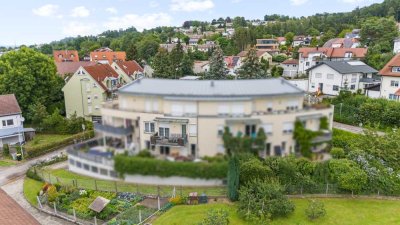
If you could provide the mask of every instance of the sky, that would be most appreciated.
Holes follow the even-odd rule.
[[[91,35],[95,35],[107,30],[113,30],[121,28],[136,27],[139,31],[160,26],[179,26],[186,20],[192,20],[211,21],[213,18],[243,16],[247,19],[263,19],[265,14],[280,14],[292,16],[308,16],[316,13],[331,12],[341,12],[350,11],[358,6],[362,7],[374,3],[379,3],[384,0],[251,0],[152,0],[148,1],[140,0],[57,0],[10,0],[5,4],[1,4],[0,23],[0,46],[11,46],[25,44],[42,44],[68,37]]]

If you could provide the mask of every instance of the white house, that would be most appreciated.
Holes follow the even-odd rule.
[[[378,71],[360,61],[324,61],[309,69],[309,92],[321,92],[327,95],[338,95],[341,90],[348,90],[352,92],[355,92],[360,89],[364,92],[365,87],[367,87],[371,85],[380,83],[380,79],[377,79],[376,75]]]
[[[394,40],[394,47],[393,51],[395,54],[400,53],[400,38],[398,38]]]
[[[383,98],[395,100],[399,101],[400,97],[400,85],[399,87],[400,79],[400,53],[396,55],[384,66],[384,68],[378,72],[381,75],[382,79],[380,93],[380,97]]]
[[[209,61],[195,61],[193,67],[193,72],[196,74],[202,73],[206,73],[209,72],[210,68],[210,66]]]
[[[375,85],[371,85],[365,88],[365,96],[369,97],[370,98],[380,98],[380,96],[381,84],[373,84]]]
[[[7,95],[0,95],[0,149],[5,144],[13,145],[22,143],[25,141],[23,123],[24,119],[22,116],[22,112],[14,94]]]
[[[284,70],[282,75],[283,77],[294,78],[298,75],[298,67],[299,61],[294,59],[288,59],[281,63],[281,66]]]

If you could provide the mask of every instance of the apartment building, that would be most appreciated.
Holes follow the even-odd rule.
[[[279,44],[277,40],[275,39],[257,39],[256,42],[256,49],[259,50],[274,50],[279,49]]]
[[[318,130],[321,118],[326,117],[332,127],[333,108],[329,107],[316,108],[304,105],[304,92],[283,79],[206,81],[202,80],[174,80],[148,79],[144,78],[135,81],[119,89],[117,100],[104,104],[101,110],[102,124],[95,124],[95,128],[103,137],[108,149],[114,149],[117,153],[126,151],[130,154],[134,154],[143,149],[149,149],[153,155],[185,156],[194,157],[212,156],[225,153],[222,137],[225,127],[229,127],[230,131],[235,135],[240,134],[252,136],[262,127],[268,136],[264,151],[260,152],[260,156],[264,157],[276,155],[285,156],[295,152],[296,144],[293,135],[295,121],[302,121],[306,128],[314,131]],[[320,147],[317,143],[331,139],[331,135],[329,131],[312,141],[316,147]]]

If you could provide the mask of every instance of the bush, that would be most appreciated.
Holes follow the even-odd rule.
[[[323,202],[316,200],[312,199],[314,200],[310,200],[308,207],[305,209],[305,213],[308,219],[310,220],[314,220],[322,217],[326,215],[326,211]]]
[[[194,178],[215,179],[219,179],[226,178],[227,174],[228,167],[227,163],[205,163],[183,162],[173,162],[154,159],[147,158],[133,157],[129,157],[121,155],[114,156],[115,170],[121,174],[121,175],[126,174],[154,175],[162,177],[166,177],[177,176]]]
[[[148,158],[153,158],[153,157],[148,149],[145,149],[141,151],[137,154],[137,157]]]
[[[185,198],[183,198],[180,196],[175,196],[177,197],[173,197],[169,199],[169,202],[175,205],[179,205],[184,204],[186,203]]]
[[[27,146],[26,145],[25,150],[27,154],[27,158],[32,158],[40,156],[71,144],[74,144],[74,140],[77,140],[85,138],[90,138],[94,137],[94,131],[86,131],[88,132],[76,134],[66,138],[58,142],[53,142],[45,144],[34,146]]]
[[[10,155],[9,146],[8,144],[4,144],[3,147],[3,155],[4,157],[8,157]]]
[[[48,187],[47,190],[48,201],[50,202],[54,202],[58,196],[58,192],[56,187],[52,185]]]
[[[332,158],[337,159],[345,158],[345,153],[343,149],[344,148],[336,148],[334,147],[330,152],[330,153],[332,157]]]
[[[208,211],[206,216],[203,220],[199,225],[228,225],[229,223],[229,218],[228,220],[229,215],[228,211],[223,209],[212,209]]]
[[[35,171],[33,168],[31,168],[27,170],[26,175],[27,177],[35,180],[38,181],[42,182],[43,180]]]

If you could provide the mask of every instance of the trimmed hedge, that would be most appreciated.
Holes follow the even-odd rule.
[[[132,157],[122,155],[118,155],[114,157],[115,165],[115,170],[121,174],[129,174],[152,175],[163,177],[179,176],[184,177],[196,178],[213,179],[222,179],[227,177],[228,166],[227,162],[209,163],[203,162],[199,163],[189,162],[173,162],[167,161],[148,158]]]
[[[90,138],[94,137],[94,131],[86,131],[85,133],[81,133],[73,135],[70,136],[62,140],[57,142],[53,142],[41,145],[29,147],[28,146],[24,147],[24,151],[25,150],[27,154],[27,158],[32,158],[37,157],[56,150],[69,145],[74,144],[74,140],[79,140],[83,138],[87,139],[88,137]]]

